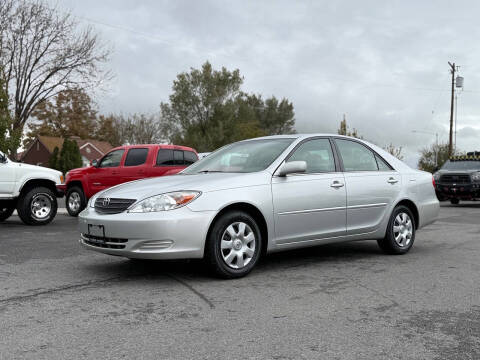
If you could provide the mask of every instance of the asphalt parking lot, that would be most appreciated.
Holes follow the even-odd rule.
[[[411,252],[404,256],[384,256],[373,241],[330,245],[272,255],[263,260],[259,267],[246,278],[232,281],[211,278],[199,262],[136,262],[86,251],[77,243],[76,220],[62,214],[47,227],[25,227],[15,216],[0,225],[0,359],[103,359],[107,358],[182,359],[409,359],[480,359],[480,204],[470,203],[457,206],[443,205],[439,221],[417,233],[416,242]]]

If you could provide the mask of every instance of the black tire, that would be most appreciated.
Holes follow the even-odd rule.
[[[0,222],[2,222],[8,219],[13,213],[15,209],[15,208],[14,204],[0,204]]]
[[[385,237],[382,239],[377,241],[379,246],[385,253],[395,255],[401,255],[406,253],[410,250],[413,245],[415,238],[416,226],[414,217],[410,209],[406,206],[400,205],[395,208],[392,213],[389,221]],[[411,234],[409,239],[403,237],[397,232],[400,237],[400,242],[405,243],[402,245],[398,243],[395,237],[395,232],[394,228],[397,217],[401,214],[406,214],[410,221],[411,228],[407,224],[403,229],[407,235],[411,229]]]
[[[66,194],[65,201],[68,214],[73,217],[77,217],[79,213],[85,209],[87,202],[85,195],[82,188],[78,186],[73,186],[69,188]],[[78,204],[78,208],[75,208],[75,202],[73,199],[79,202]],[[73,202],[71,205],[70,201],[71,197]]]
[[[26,225],[45,225],[51,222],[56,216],[58,205],[54,192],[48,188],[40,186],[41,187],[35,187],[25,191],[20,197],[17,204],[17,211],[20,218]],[[41,210],[45,207],[40,206],[36,213],[32,207],[33,202],[36,201],[41,205],[48,205],[50,208],[48,212]]]
[[[239,278],[248,274],[254,267],[259,260],[262,249],[262,242],[261,231],[255,220],[248,214],[242,211],[229,211],[219,217],[215,222],[212,227],[206,242],[205,251],[205,259],[208,265],[215,275],[227,279]],[[221,249],[222,237],[231,238],[232,247],[228,249]],[[239,238],[232,238],[227,233],[230,226],[238,233]],[[232,258],[233,260],[229,265],[223,258],[231,253],[233,254]],[[234,268],[240,262],[247,263],[240,268]],[[236,249],[233,244],[238,245],[238,241],[242,242],[241,248]],[[242,223],[246,225],[241,236],[240,227]],[[253,233],[253,246],[252,243],[250,232]],[[254,255],[249,256],[245,250],[249,253]],[[239,260],[241,255],[243,260]]]
[[[459,204],[460,200],[455,198],[451,199],[450,198],[450,203],[454,205],[455,205]]]

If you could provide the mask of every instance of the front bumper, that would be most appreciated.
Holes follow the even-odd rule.
[[[194,212],[186,206],[175,210],[152,213],[124,213],[109,215],[99,214],[92,208],[88,208],[79,214],[80,243],[84,248],[107,254],[131,258],[154,259],[174,259],[199,258],[203,257],[205,241],[209,226],[215,215],[214,211]]]
[[[66,184],[57,184],[56,187],[56,196],[60,198],[64,196],[66,192],[67,186]]]
[[[438,197],[444,199],[462,199],[469,200],[476,199],[480,198],[480,183],[460,184],[444,184],[438,183],[436,186],[436,192]]]

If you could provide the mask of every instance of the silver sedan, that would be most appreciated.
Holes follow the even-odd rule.
[[[337,242],[359,240],[377,240],[381,249],[388,254],[405,254],[412,248],[417,230],[435,221],[439,211],[439,207],[431,174],[413,169],[380,148],[363,140],[336,135],[290,135],[266,137],[242,141],[225,146],[176,175],[136,181],[110,188],[91,198],[87,207],[79,216],[80,243],[86,248],[107,254],[131,258],[156,259],[204,258],[215,273],[223,277],[232,278],[243,276],[250,272],[264,254],[277,251]]]

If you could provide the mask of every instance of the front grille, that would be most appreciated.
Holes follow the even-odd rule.
[[[471,183],[470,175],[466,174],[444,174],[446,175],[442,175],[440,179],[440,183],[445,184],[467,184]]]
[[[97,198],[94,205],[96,212],[103,214],[115,214],[120,213],[124,211],[136,201],[135,199],[108,198]]]
[[[87,244],[92,246],[104,248],[115,249],[124,249],[126,245],[125,245],[128,241],[128,239],[118,238],[113,238],[96,236],[88,234],[82,234],[83,241]]]

